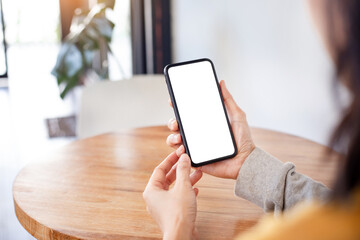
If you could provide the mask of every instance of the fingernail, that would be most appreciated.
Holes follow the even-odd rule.
[[[179,161],[184,162],[188,162],[189,158],[187,154],[182,154],[179,160]]]
[[[186,161],[186,157],[183,155],[185,154],[181,155],[180,160],[179,158],[179,162],[185,162]]]
[[[180,156],[182,156],[180,155],[184,153],[184,147],[182,144],[176,151],[177,155]]]

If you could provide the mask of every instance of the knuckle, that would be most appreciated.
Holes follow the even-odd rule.
[[[246,119],[246,113],[244,111],[240,110],[241,112],[241,117],[244,119]]]
[[[224,102],[228,102],[232,99],[231,95],[226,95],[228,96],[224,96]]]
[[[246,113],[243,111],[238,106],[237,109],[235,116],[237,118],[240,120],[246,119]]]

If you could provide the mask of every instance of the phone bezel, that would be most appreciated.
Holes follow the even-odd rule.
[[[188,147],[185,134],[184,129],[182,125],[181,118],[178,110],[176,101],[175,97],[168,72],[170,68],[179,66],[184,65],[192,64],[200,62],[207,61],[211,64],[216,83],[218,89],[218,93],[220,94],[222,106],[223,106],[223,111],[225,115],[229,131],[231,136],[234,149],[233,153],[229,155],[199,163],[195,163],[191,160],[191,164],[193,167],[197,167],[205,165],[235,157],[237,154],[237,148],[233,133],[228,116],[227,112],[225,107],[224,100],[220,87],[217,76],[213,62],[207,58],[202,58],[194,60],[187,61],[166,65],[164,69],[164,73],[169,93],[172,103],[174,111],[178,124],[183,143],[186,152],[191,159],[191,154]]]

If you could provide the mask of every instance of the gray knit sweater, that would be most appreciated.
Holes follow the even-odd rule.
[[[284,163],[280,161],[266,152],[259,148],[256,148],[246,159],[239,172],[235,187],[235,194],[254,203],[263,208],[265,212],[273,211],[277,214],[290,208],[300,201],[314,199],[314,198],[325,202],[330,192],[330,190],[322,184],[313,180],[306,176],[296,172],[294,164],[288,162]]]

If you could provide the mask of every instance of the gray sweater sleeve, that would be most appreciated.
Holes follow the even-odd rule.
[[[267,212],[273,211],[277,214],[290,208],[298,202],[301,201],[315,198],[324,201],[327,199],[330,190],[322,184],[313,180],[306,176],[296,172],[294,164],[288,162],[284,163],[280,161],[266,152],[259,148],[255,148],[245,161],[240,170],[235,185],[235,193],[236,195],[252,202],[263,208]]]

